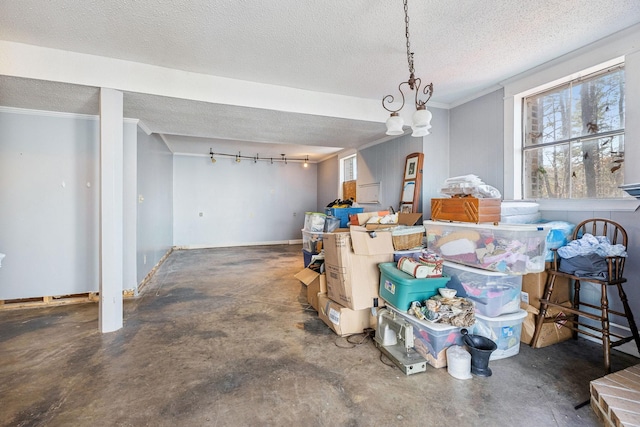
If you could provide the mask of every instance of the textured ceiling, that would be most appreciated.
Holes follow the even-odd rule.
[[[408,78],[403,10],[401,0],[325,0],[321,1],[279,0],[254,1],[244,0],[82,0],[22,0],[0,2],[0,40],[140,62],[169,68],[314,91],[379,100]],[[640,0],[543,0],[535,2],[506,0],[413,0],[409,2],[411,49],[415,54],[416,75],[434,83],[433,104],[443,106],[455,105],[479,93],[496,88],[501,81],[640,22]],[[166,134],[172,149],[180,152],[180,140],[187,146],[224,141],[240,146],[242,142],[303,145],[327,148],[355,147],[384,138],[384,124],[194,102],[129,93],[125,97],[125,115],[141,119],[152,131]],[[0,105],[61,111],[95,113],[97,96],[95,89],[4,77],[0,81]],[[39,94],[29,100],[29,93]]]

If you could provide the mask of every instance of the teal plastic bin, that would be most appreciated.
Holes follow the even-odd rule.
[[[407,312],[413,301],[423,301],[437,294],[439,288],[445,287],[451,278],[447,276],[432,278],[424,278],[418,279],[398,269],[395,263],[382,263],[377,265],[381,271],[380,280],[379,295],[384,300],[400,311]]]

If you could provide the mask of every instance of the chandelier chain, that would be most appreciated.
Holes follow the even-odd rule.
[[[407,51],[407,56],[409,71],[410,73],[414,73],[413,58],[413,54],[410,48],[410,43],[409,36],[410,38],[409,27],[408,4],[408,0],[404,0],[405,25],[406,31],[405,31]]]

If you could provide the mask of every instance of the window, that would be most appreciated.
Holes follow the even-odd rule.
[[[340,181],[341,185],[340,192],[342,199],[348,199],[352,198],[356,201],[356,190],[357,168],[357,157],[356,153],[340,159]]]
[[[623,63],[596,73],[572,80],[544,91],[524,97],[522,105],[522,175],[523,195],[525,199],[600,199],[621,198],[627,194],[617,187],[624,184],[625,84]]]
[[[352,181],[357,179],[357,170],[356,155],[353,155],[342,159],[342,172],[343,182],[348,181]]]

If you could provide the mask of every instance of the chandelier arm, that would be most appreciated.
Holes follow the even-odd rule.
[[[422,91],[424,95],[427,95],[427,99],[423,101],[419,99],[421,83],[421,78],[414,78],[415,96],[415,103],[416,109],[425,108],[426,104],[430,99],[433,92],[433,83],[426,85]]]
[[[422,104],[422,105],[426,105],[426,103],[430,100],[433,93],[433,83],[430,83],[424,87],[423,92],[426,96],[427,94],[427,98]]]
[[[399,108],[394,110],[389,108],[385,105],[385,101],[388,105],[389,104],[393,103],[395,99],[393,95],[387,95],[383,98],[382,103],[383,108],[388,111],[392,113],[396,113],[402,109],[404,107],[405,103],[405,98],[404,93],[402,90],[402,85],[406,84],[410,84],[407,82],[403,82],[398,85],[398,90],[400,94],[402,99],[402,103],[400,107]]]

